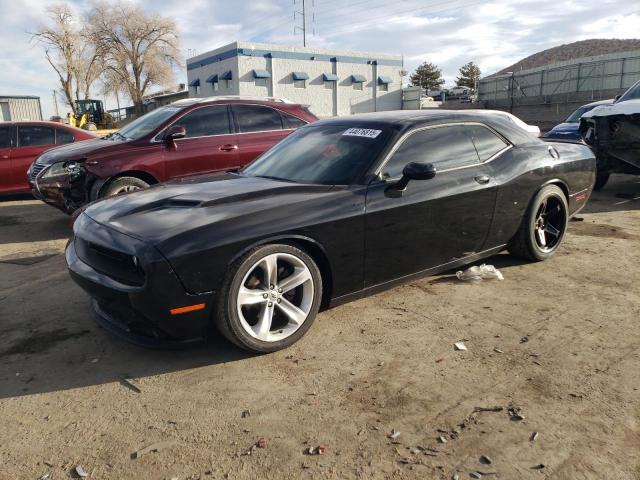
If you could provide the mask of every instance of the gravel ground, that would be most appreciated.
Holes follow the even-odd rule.
[[[87,298],[67,275],[62,251],[70,231],[68,217],[26,196],[0,200],[0,479],[70,478],[78,464],[94,479],[412,478],[469,479],[472,472],[497,473],[483,478],[524,479],[640,479],[640,326],[640,183],[636,177],[617,175],[603,191],[596,193],[578,221],[571,222],[565,245],[551,261],[526,265],[502,253],[488,260],[503,272],[505,280],[470,285],[458,282],[452,273],[428,278],[322,313],[309,333],[291,349],[264,356],[251,356],[218,339],[207,346],[178,351],[147,351],[114,338],[96,326],[89,315]],[[325,455],[307,455],[308,448],[326,445]],[[159,451],[133,453],[161,441]],[[468,351],[454,351],[453,343],[464,340]],[[264,436],[267,448],[252,448]],[[477,407],[495,407],[501,411],[477,411]],[[393,430],[401,433],[394,439],[388,437]]]

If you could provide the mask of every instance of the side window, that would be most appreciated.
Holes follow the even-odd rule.
[[[18,126],[18,147],[29,147],[55,144],[54,128],[39,126]]]
[[[56,129],[56,144],[59,145],[63,144],[72,143],[75,139],[72,133],[66,130],[62,129]]]
[[[479,156],[480,161],[484,162],[508,146],[508,144],[489,129],[479,125],[469,125],[465,127],[472,139]]]
[[[174,125],[179,125],[184,127],[186,131],[186,138],[199,137],[228,134],[230,133],[228,113],[226,105],[216,105],[205,107],[194,110],[176,121]]]
[[[389,178],[401,176],[404,166],[411,162],[422,162],[431,163],[439,170],[444,170],[471,165],[479,163],[479,159],[471,139],[466,133],[464,127],[457,125],[425,129],[412,134],[403,142],[383,168],[383,176]]]
[[[257,132],[262,131],[279,130],[283,129],[282,120],[279,112],[271,108],[257,105],[233,105],[233,109],[238,123],[240,133]]]
[[[285,130],[286,129],[296,129],[302,126],[306,125],[306,122],[292,115],[281,112],[282,117]]]
[[[12,148],[13,144],[12,140],[14,127],[0,127],[0,148]]]

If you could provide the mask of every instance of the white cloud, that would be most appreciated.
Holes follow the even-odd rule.
[[[308,46],[404,54],[406,70],[411,71],[424,60],[436,63],[443,69],[446,81],[453,82],[460,66],[469,61],[477,62],[485,74],[489,74],[535,52],[561,44],[589,38],[634,38],[640,36],[640,11],[627,0],[600,0],[596,2],[577,0],[413,0],[398,2],[383,0],[315,0],[315,21],[308,24],[309,36],[307,42]],[[236,40],[269,42],[301,45],[301,36],[293,33],[294,26],[293,9],[301,9],[300,0],[293,6],[291,0],[192,0],[177,2],[173,0],[134,0],[149,11],[174,18],[180,31],[184,56],[190,48],[199,54]],[[57,78],[45,59],[41,47],[30,44],[30,34],[44,19],[47,5],[65,0],[0,0],[0,11],[3,19],[0,31],[0,43],[3,47],[0,57],[0,94],[40,95],[45,116],[53,114],[52,90],[58,87]],[[79,12],[86,11],[92,6],[90,0],[72,0],[71,5]],[[178,72],[181,81],[186,81],[186,71]],[[61,114],[69,109],[61,105]],[[310,34],[315,28],[316,36]]]

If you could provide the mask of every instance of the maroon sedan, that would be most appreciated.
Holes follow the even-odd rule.
[[[154,110],[125,126],[118,132],[104,138],[56,149],[45,153],[36,160],[29,171],[29,178],[35,196],[68,213],[95,199],[144,188],[156,183],[179,177],[232,170],[244,166],[297,128],[318,119],[306,107],[281,100],[259,100],[237,97],[218,97],[202,99],[184,99]]]
[[[29,185],[27,179],[27,170],[35,159],[45,151],[53,147],[89,139],[96,138],[92,133],[55,122],[37,121],[26,121],[22,122],[0,122],[0,194],[29,192]]]

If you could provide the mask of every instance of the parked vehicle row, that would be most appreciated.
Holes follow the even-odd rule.
[[[185,99],[157,109],[137,119],[110,136],[53,149],[39,156],[28,172],[33,195],[49,204],[69,213],[96,199],[144,188],[163,181],[192,175],[237,169],[245,165],[297,128],[317,119],[306,107],[277,100],[258,100],[229,97],[217,97],[210,99]]]
[[[187,102],[156,113],[164,118],[144,117],[121,132],[121,138],[86,142],[92,146],[74,158],[57,152],[74,153],[74,148],[56,148],[35,177],[34,186],[42,193],[41,172],[59,165],[63,172],[65,208],[73,210],[92,198],[85,195],[98,182],[97,197],[119,178],[112,167],[122,161],[135,164],[135,150],[150,159],[138,164],[158,175],[154,179],[180,178],[139,191],[97,201],[81,209],[74,223],[74,236],[65,251],[71,277],[92,297],[92,307],[99,322],[110,331],[147,346],[186,344],[207,337],[212,326],[241,348],[256,352],[270,352],[289,346],[306,334],[320,309],[362,297],[422,275],[446,271],[507,249],[513,254],[531,261],[545,260],[555,253],[563,241],[569,218],[587,203],[595,178],[595,157],[585,144],[544,143],[505,115],[479,111],[405,111],[358,115],[309,123],[297,106],[255,104],[270,109],[270,121],[282,127],[258,136],[243,129],[265,124],[266,115],[244,118],[238,113],[247,106],[232,102],[222,104]],[[205,106],[219,108],[229,130],[217,136],[207,151],[236,152],[238,159],[225,165],[203,160],[199,171],[212,171],[242,165],[275,142],[274,136],[286,137],[251,163],[235,172],[185,177],[167,158],[187,148],[189,130],[210,124],[201,120],[187,125],[181,119]],[[107,156],[91,150],[104,141]],[[291,134],[292,117],[303,125]],[[155,147],[155,162],[143,153]]]

